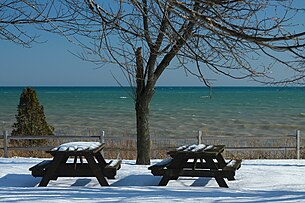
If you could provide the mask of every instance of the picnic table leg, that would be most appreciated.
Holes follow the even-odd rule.
[[[101,154],[102,153],[98,152],[94,154],[94,157],[97,159],[98,163],[102,165],[102,166],[106,166],[107,164],[105,160]]]
[[[223,169],[227,164],[224,159],[222,155],[223,154],[218,154],[216,157],[216,159],[218,162],[220,168]]]
[[[218,171],[216,172],[214,177],[216,181],[220,187],[224,187],[228,188],[228,186],[225,181],[221,171]],[[205,160],[207,164],[211,171],[212,170],[218,170],[218,168],[216,164],[215,163],[212,158],[205,158]]]
[[[40,181],[39,187],[43,187],[47,186],[49,182],[52,178],[61,162],[62,162],[63,159],[65,159],[67,158],[61,155],[57,155],[55,156],[54,157],[52,163],[50,165],[47,169],[45,174],[42,178],[41,183]]]
[[[109,186],[109,185],[100,167],[99,166],[95,161],[93,157],[94,156],[89,155],[85,155],[86,161],[87,159],[88,164],[91,169],[93,173],[97,179],[101,186]]]
[[[167,176],[163,176],[158,185],[159,186],[166,186],[171,178],[172,177]]]
[[[224,159],[222,155],[220,154],[219,153],[216,157],[217,160],[221,169],[223,169],[227,164]],[[226,178],[231,181],[231,180],[235,180],[234,174],[232,172],[232,176],[231,173],[229,176],[228,174]]]
[[[217,175],[216,173],[215,178],[217,182],[220,187],[224,187],[228,188],[228,186],[223,177],[221,176],[223,175]]]
[[[232,175],[231,175],[226,178],[230,181],[236,180],[234,179],[236,178]]]
[[[182,170],[183,171],[184,166],[186,166],[188,159],[189,158],[176,159],[178,158],[174,159],[172,163],[168,167],[169,170],[173,170],[174,168],[174,174],[170,175],[164,175],[160,181],[159,184],[159,186],[166,186],[168,184],[169,180],[177,180],[179,178],[179,174]],[[197,167],[194,164],[193,168]]]

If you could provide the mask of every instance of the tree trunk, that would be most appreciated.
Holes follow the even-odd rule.
[[[136,164],[150,165],[150,152],[151,146],[149,128],[149,105],[150,101],[146,101],[150,99],[148,99],[143,96],[137,98],[136,105],[135,107],[136,109],[137,132],[137,157]]]
[[[137,66],[136,73],[136,80],[137,84],[136,91],[136,99],[135,108],[136,112],[137,134],[137,157],[136,164],[141,164],[146,165],[150,164],[150,153],[151,147],[149,125],[149,105],[151,101],[154,92],[153,88],[156,81],[149,77],[150,81],[145,84],[145,77],[143,63],[142,53],[142,49],[140,46],[136,51],[136,62]]]

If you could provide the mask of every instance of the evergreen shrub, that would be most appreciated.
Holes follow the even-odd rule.
[[[11,135],[26,136],[49,135],[54,135],[54,128],[47,123],[45,115],[43,106],[39,104],[38,98],[34,89],[28,87],[24,89],[20,97],[19,105],[17,109],[16,122],[12,125],[13,129]],[[32,140],[27,143],[38,144],[45,143],[45,140]],[[23,143],[19,142],[17,143]]]

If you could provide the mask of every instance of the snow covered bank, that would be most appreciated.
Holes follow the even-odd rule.
[[[135,161],[123,161],[122,168],[119,170],[115,180],[109,180],[110,187],[101,187],[95,178],[60,178],[56,181],[50,181],[48,187],[42,188],[37,186],[41,178],[36,178],[32,177],[28,169],[42,160],[34,158],[0,158],[0,202],[74,202],[164,202],[192,202],[196,201],[205,202],[305,202],[305,160],[244,160],[241,167],[237,172],[235,181],[228,181],[229,188],[219,188],[215,180],[208,178],[180,178],[176,181],[170,181],[168,186],[161,187],[157,186],[160,178],[152,176],[147,166],[141,166],[135,165]],[[154,163],[160,160],[154,160]]]

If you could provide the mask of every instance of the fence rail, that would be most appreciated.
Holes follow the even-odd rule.
[[[304,145],[302,145],[302,138],[299,130],[297,130],[295,135],[279,136],[274,136],[270,137],[266,136],[219,136],[203,135],[202,131],[199,130],[198,137],[188,138],[184,138],[180,137],[174,138],[159,137],[153,136],[151,140],[153,156],[155,158],[161,158],[162,154],[166,154],[166,151],[181,145],[196,143],[221,144],[226,145],[226,151],[230,153],[235,152],[256,151],[256,152],[260,151],[267,152],[273,151],[292,152],[294,158],[300,159],[302,150],[305,149]],[[114,137],[106,137],[103,130],[100,135],[80,136],[70,135],[36,136],[10,136],[7,131],[3,131],[3,133],[0,137],[3,141],[3,147],[0,143],[0,150],[3,150],[4,157],[9,157],[9,151],[14,150],[26,151],[39,150],[49,150],[54,146],[13,146],[9,145],[11,140],[44,140],[64,142],[75,140],[76,141],[94,141],[105,142],[110,149],[116,149],[119,153],[125,152],[127,153],[136,151],[136,137],[124,137],[120,136]]]

